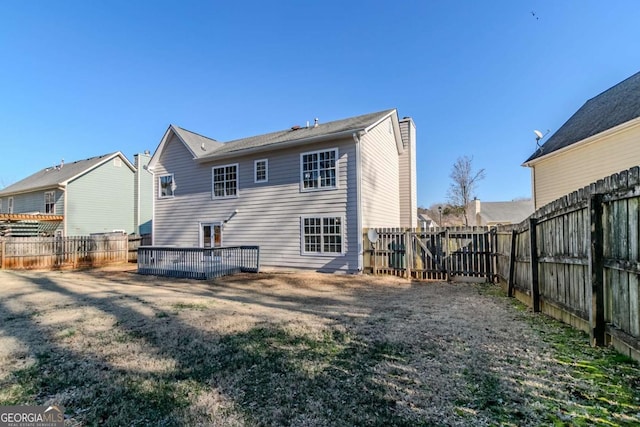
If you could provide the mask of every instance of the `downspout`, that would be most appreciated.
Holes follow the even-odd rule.
[[[155,230],[156,226],[155,213],[156,213],[155,206],[157,194],[155,185],[156,187],[155,171],[147,166],[147,170],[152,176],[152,200],[151,198],[152,205],[152,209],[151,240],[151,246],[155,245],[156,238],[156,234]]]
[[[536,194],[535,175],[535,167],[531,166],[530,165],[531,170],[531,174],[532,196],[534,203],[534,211],[537,210],[537,201]]]
[[[134,201],[134,208],[137,214],[135,220],[134,228],[134,232],[136,235],[140,235],[141,207],[141,170],[142,168],[141,163],[140,154],[137,154],[136,157],[137,162],[136,166],[136,170],[134,176],[134,181],[136,185],[136,191],[137,197]]]
[[[68,211],[68,198],[67,196],[68,190],[67,186],[65,186],[63,192],[64,190],[64,196],[63,223],[63,237],[67,237],[68,217],[67,213]]]
[[[355,132],[352,134],[355,144],[356,181],[356,201],[357,221],[356,219],[358,250],[358,272],[363,272],[363,238],[362,233],[363,229],[362,206],[362,184],[361,179],[362,175],[361,154],[361,137],[366,134],[365,130],[360,132]]]

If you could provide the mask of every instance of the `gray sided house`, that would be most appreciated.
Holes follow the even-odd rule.
[[[149,164],[154,176],[154,196],[153,241],[156,246],[200,247],[260,245],[261,266],[269,268],[306,268],[321,271],[357,272],[363,270],[362,228],[375,227],[417,227],[416,176],[416,129],[410,117],[399,120],[394,109],[331,122],[290,129],[222,143],[172,125],[167,130]]]
[[[149,153],[135,155],[135,166],[120,151],[83,160],[67,163],[62,162],[58,165],[43,169],[26,178],[7,187],[0,191],[0,218],[7,224],[14,220],[23,220],[31,215],[35,218],[54,216],[59,218],[58,226],[53,231],[66,236],[71,236],[120,231],[129,234],[151,232],[152,202],[152,189],[153,181],[151,173],[145,169],[150,159]]]

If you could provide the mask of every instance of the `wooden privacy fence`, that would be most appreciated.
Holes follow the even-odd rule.
[[[494,247],[496,243],[496,232],[486,227],[452,227],[448,228],[430,230],[389,228],[376,228],[374,234],[364,229],[364,271],[376,274],[388,274],[425,280],[449,280],[454,277],[482,277],[490,281],[494,280],[495,272]],[[369,238],[375,236],[373,241]]]
[[[141,235],[133,234],[128,236],[128,262],[136,262],[137,260],[138,247],[143,246],[151,246],[152,242],[151,234],[147,234]]]
[[[531,305],[535,311],[542,311],[589,333],[593,345],[603,345],[611,342],[618,350],[640,360],[640,168],[636,167],[608,177],[545,206],[520,225],[497,227],[497,274],[506,282],[509,294],[514,295]]]
[[[259,273],[259,246],[222,247],[218,248],[186,248],[149,246],[149,247],[138,247],[138,274],[197,279],[208,279],[243,272]]]
[[[128,243],[127,235],[119,234],[66,237],[14,237],[0,238],[0,268],[5,269],[33,269],[91,267],[127,261]]]

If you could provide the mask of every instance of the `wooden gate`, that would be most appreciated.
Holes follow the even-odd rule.
[[[375,274],[387,274],[424,280],[450,280],[455,277],[473,277],[484,278],[489,281],[493,281],[495,276],[495,257],[496,235],[495,230],[484,227],[452,227],[432,230],[385,228],[376,228],[374,234],[365,229],[364,238],[364,271]]]

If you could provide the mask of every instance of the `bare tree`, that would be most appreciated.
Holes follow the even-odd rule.
[[[453,166],[450,176],[452,182],[449,187],[448,196],[451,211],[459,216],[463,216],[465,224],[468,226],[468,219],[466,213],[466,207],[473,197],[474,192],[478,182],[485,178],[485,170],[481,169],[477,171],[473,171],[472,162],[473,158],[466,156],[462,156],[457,159]]]

